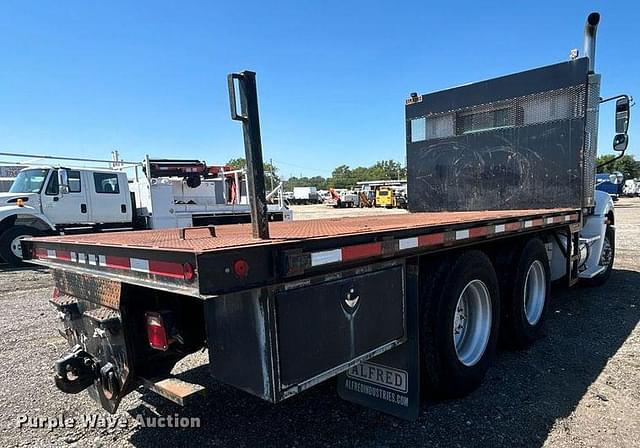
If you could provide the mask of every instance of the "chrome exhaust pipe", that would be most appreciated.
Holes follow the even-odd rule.
[[[596,12],[592,12],[588,17],[585,26],[583,48],[584,56],[588,57],[589,61],[589,73],[595,73],[595,60],[596,38],[597,27],[600,20],[600,14]]]

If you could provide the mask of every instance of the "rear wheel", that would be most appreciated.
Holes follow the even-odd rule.
[[[32,236],[38,236],[42,234],[39,230],[28,226],[13,226],[6,230],[0,237],[0,254],[6,262],[13,266],[19,266],[23,264],[22,248],[20,243],[22,239]]]
[[[502,333],[505,344],[516,349],[529,347],[539,337],[543,324],[550,292],[550,271],[548,259],[544,244],[538,239],[530,239],[513,258],[513,268],[506,267],[505,278],[502,288]]]
[[[489,258],[481,251],[470,251],[461,255],[449,265],[445,263],[438,263],[438,268],[423,271],[427,279],[424,283],[422,293],[421,347],[424,377],[426,389],[430,394],[442,398],[462,397],[474,390],[480,385],[495,353],[500,318],[499,290],[495,272]]]
[[[604,270],[593,278],[585,278],[580,281],[582,285],[595,287],[600,286],[607,282],[611,274],[615,257],[615,231],[608,225],[605,232],[605,237],[603,244],[599,265],[605,267]]]

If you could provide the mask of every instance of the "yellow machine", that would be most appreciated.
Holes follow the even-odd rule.
[[[375,199],[375,207],[381,207],[392,208],[396,205],[395,202],[395,197],[394,190],[388,187],[380,187],[376,190]]]

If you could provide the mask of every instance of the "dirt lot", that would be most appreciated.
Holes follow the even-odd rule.
[[[640,200],[621,200],[617,209],[617,253],[615,270],[607,286],[597,289],[556,290],[549,312],[545,337],[526,352],[502,352],[482,387],[465,400],[426,403],[417,422],[406,422],[339,400],[334,383],[328,382],[276,406],[209,380],[205,366],[184,374],[185,379],[208,385],[210,400],[185,410],[147,393],[133,393],[123,401],[117,416],[124,427],[91,429],[81,427],[44,429],[16,428],[20,414],[34,418],[77,417],[93,414],[106,417],[84,393],[74,396],[61,394],[52,384],[52,362],[67,349],[64,340],[57,334],[57,317],[47,302],[52,284],[47,271],[31,269],[0,272],[0,341],[0,446],[385,446],[555,446],[566,447],[601,446],[639,446],[640,436],[640,251]],[[200,416],[201,429],[143,428],[136,423],[136,415],[158,415]],[[324,206],[296,207],[298,219],[326,212]],[[206,361],[206,353],[181,363],[180,371]],[[329,210],[333,216],[360,211],[348,210]]]

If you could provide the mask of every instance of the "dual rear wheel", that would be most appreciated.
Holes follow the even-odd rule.
[[[501,265],[499,278],[489,257],[480,250],[471,250],[463,253],[454,259],[435,260],[425,267],[425,281],[422,286],[421,317],[421,354],[424,384],[428,395],[441,398],[452,398],[464,396],[478,387],[482,381],[495,354],[500,331],[515,349],[527,347],[538,337],[542,326],[549,294],[550,283],[549,264],[544,246],[539,239],[531,239],[520,248],[511,251],[509,260]]]

